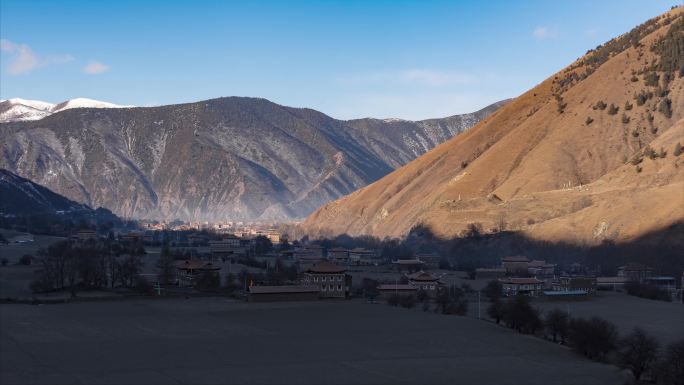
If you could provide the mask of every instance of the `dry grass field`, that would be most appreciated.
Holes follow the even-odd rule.
[[[234,302],[219,298],[181,300],[138,300],[60,305],[4,305],[0,307],[0,347],[0,383],[59,383],[82,384],[119,383],[157,383],[196,384],[200,383],[325,384],[418,384],[434,383],[457,384],[621,384],[624,378],[615,367],[591,362],[562,347],[469,318],[411,311],[357,301],[260,304]]]

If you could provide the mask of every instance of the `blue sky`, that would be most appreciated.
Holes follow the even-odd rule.
[[[284,105],[313,108],[340,119],[363,117],[423,119],[473,111],[497,100],[517,96],[599,44],[669,9],[677,1],[641,0],[600,1],[310,1],[64,1],[0,0],[0,36],[2,40],[0,64],[0,99],[16,97],[58,102],[78,96],[140,106],[188,102],[224,96],[259,96]]]

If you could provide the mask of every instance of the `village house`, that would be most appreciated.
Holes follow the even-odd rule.
[[[596,280],[597,289],[606,290],[619,291],[623,291],[626,284],[630,281],[625,277],[619,277],[615,276],[613,277],[597,277]]]
[[[542,293],[544,282],[536,278],[503,278],[498,280],[502,285],[502,291],[504,296],[514,296],[519,294],[533,297],[537,297]]]
[[[427,272],[421,270],[415,273],[406,275],[408,281],[408,285],[412,286],[417,290],[422,290],[432,297],[435,297],[442,286],[442,284],[439,277],[431,273]]]
[[[209,273],[217,275],[221,267],[212,263],[213,262],[198,260],[182,260],[180,261],[175,261],[174,265],[176,268],[176,284],[183,287],[193,287],[197,278],[202,274]]]
[[[528,265],[527,271],[530,276],[533,276],[541,279],[546,278],[552,278],[555,276],[555,272],[556,264],[549,264],[542,260],[532,260]]]
[[[394,268],[398,271],[402,271],[406,270],[410,272],[415,272],[420,270],[424,266],[424,262],[417,258],[412,259],[401,259],[395,260],[391,262]]]
[[[349,265],[349,250],[344,248],[331,248],[327,250],[327,259],[330,261],[340,265]]]
[[[209,246],[212,257],[217,259],[222,258],[242,255],[246,255],[246,248],[243,246],[240,238],[233,235],[225,235],[221,240],[215,241],[209,241]]]
[[[565,292],[574,291],[581,291],[585,292],[589,294],[595,293],[597,286],[597,278],[592,276],[562,276],[556,281],[552,283],[553,291],[561,291]]]
[[[520,275],[527,274],[530,261],[527,257],[523,256],[511,256],[502,258],[501,263],[501,268],[505,269],[507,275]]]
[[[650,277],[653,272],[653,268],[637,263],[629,263],[625,265],[618,268],[617,277],[626,277],[629,281],[642,283],[646,277]]]
[[[248,289],[248,301],[253,302],[266,302],[289,301],[305,301],[318,300],[320,295],[321,290],[319,286],[315,285],[278,285],[276,286],[250,286]]]
[[[420,253],[416,255],[416,259],[422,260],[424,268],[434,269],[438,269],[442,259],[439,254],[431,253]]]
[[[377,251],[361,248],[355,248],[349,251],[350,263],[357,265],[379,265],[381,261],[380,260],[376,252]]]
[[[320,298],[345,298],[351,284],[350,279],[346,274],[345,268],[328,261],[321,261],[306,270],[303,274],[302,281],[302,285],[309,286],[316,286],[320,288]]]
[[[644,278],[643,283],[657,288],[661,290],[669,291],[670,292],[676,290],[676,280],[674,277],[666,276],[652,276]]]
[[[393,296],[416,296],[418,291],[416,287],[412,285],[408,284],[382,284],[378,286],[379,297],[385,300]]]

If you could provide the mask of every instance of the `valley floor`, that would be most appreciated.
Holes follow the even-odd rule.
[[[0,383],[70,383],[74,384],[125,383],[205,383],[396,384],[617,384],[625,382],[617,368],[589,361],[560,346],[467,317],[447,316],[355,301],[257,304],[237,302],[220,298],[180,299],[77,303],[62,305],[0,305]]]

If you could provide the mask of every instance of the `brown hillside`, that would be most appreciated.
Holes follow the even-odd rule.
[[[684,9],[680,6],[589,52],[570,66],[542,82],[466,132],[443,144],[369,186],[320,208],[303,223],[303,229],[311,235],[329,235],[341,233],[398,236],[405,234],[416,224],[423,223],[442,236],[457,236],[470,223],[480,223],[486,231],[494,231],[503,226],[509,230],[520,230],[536,238],[594,243],[606,239],[624,241],[684,218],[684,155],[674,155],[675,144],[684,142]]]

